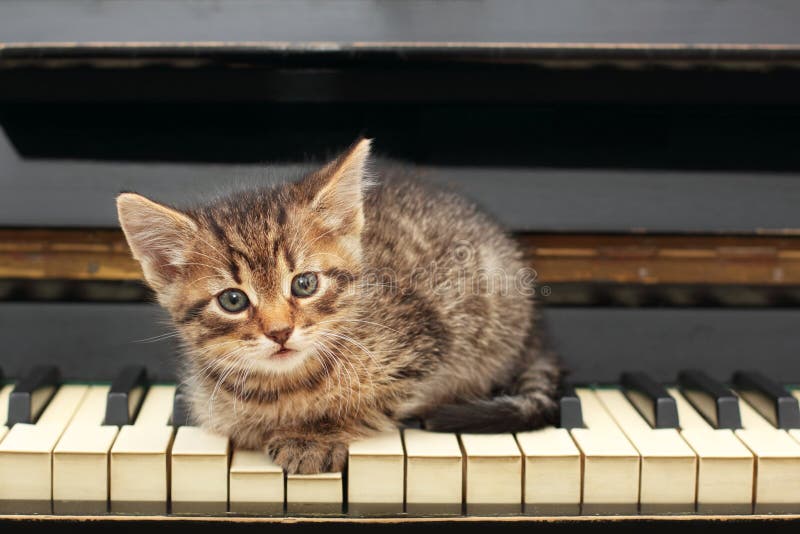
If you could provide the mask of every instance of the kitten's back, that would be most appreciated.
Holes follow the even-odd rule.
[[[425,413],[436,405],[474,397],[486,398],[494,389],[509,384],[518,368],[532,324],[533,304],[531,289],[519,287],[521,277],[530,282],[530,271],[525,269],[517,243],[503,229],[474,203],[454,191],[426,184],[405,174],[401,168],[387,168],[380,173],[378,183],[369,190],[365,199],[366,226],[362,237],[366,265],[380,273],[390,273],[396,286],[392,297],[383,292],[371,306],[372,313],[387,319],[392,316],[406,324],[434,325],[438,332],[438,342],[432,350],[439,351],[438,372],[422,383],[419,393],[409,406],[410,415]],[[407,305],[409,300],[413,301],[412,310]]]

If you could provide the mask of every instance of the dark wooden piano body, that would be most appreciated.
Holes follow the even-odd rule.
[[[396,1],[118,2],[69,0],[60,2],[7,1],[0,6],[0,362],[7,376],[19,376],[34,363],[57,363],[70,380],[108,380],[126,363],[144,363],[158,379],[173,379],[175,348],[171,341],[141,342],[165,332],[160,312],[148,299],[116,225],[113,196],[123,190],[135,190],[166,201],[187,202],[209,190],[288,179],[363,134],[374,137],[380,156],[405,162],[428,179],[454,186],[477,200],[519,236],[538,275],[547,323],[577,382],[614,382],[624,370],[646,370],[661,381],[672,381],[680,368],[699,367],[724,380],[737,368],[754,366],[784,382],[800,381],[800,237],[800,7],[793,1],[556,0],[528,2]],[[725,528],[757,520],[791,529],[786,517],[723,519],[502,519],[503,528],[569,529],[582,526],[638,529],[655,521],[675,521],[676,527]],[[146,520],[126,518],[95,522],[56,520],[61,527],[147,526]],[[166,525],[221,528],[216,519],[160,519]],[[3,519],[3,529],[31,526],[31,519]],[[434,525],[444,529],[476,524],[473,517]],[[383,529],[415,528],[417,523],[383,520]],[[256,520],[235,520],[242,528],[270,528]],[[376,523],[352,521],[336,525],[360,529]],[[293,528],[316,527],[311,520]]]

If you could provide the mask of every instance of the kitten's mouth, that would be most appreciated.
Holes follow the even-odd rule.
[[[288,357],[295,353],[296,352],[292,349],[286,348],[287,347],[282,347],[281,349],[271,355],[270,358],[275,358],[279,359]]]

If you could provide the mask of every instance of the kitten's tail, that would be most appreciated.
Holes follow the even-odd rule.
[[[540,340],[535,339],[528,343],[525,366],[507,394],[484,400],[474,400],[456,404],[449,404],[438,407],[424,419],[425,429],[446,432],[463,432],[482,433],[515,432],[535,429],[550,424],[557,423],[559,412],[558,396],[562,377],[565,373],[555,353],[542,350]]]

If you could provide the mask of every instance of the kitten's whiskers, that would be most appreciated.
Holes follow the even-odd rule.
[[[362,399],[362,389],[360,380],[356,380],[357,387],[355,389],[358,396],[354,413],[355,416],[360,412]],[[352,370],[354,376],[358,379],[359,374],[352,361],[348,357],[342,361]],[[340,351],[343,349],[347,351],[351,356],[355,356],[351,350],[344,346],[340,341],[334,339],[331,340]],[[359,361],[366,374],[366,378],[370,381],[371,390],[373,385],[369,371],[363,363]],[[351,386],[351,393],[353,388]]]
[[[175,331],[163,333],[158,335],[147,338],[137,340],[133,340],[132,343],[152,343],[160,341],[179,336],[180,334],[176,329]]]
[[[392,331],[398,334],[403,335],[400,331],[380,323],[370,321],[355,319],[343,319],[335,319],[319,321],[318,320],[317,324],[321,324],[333,322],[356,322],[361,323],[368,324],[381,327]]]

